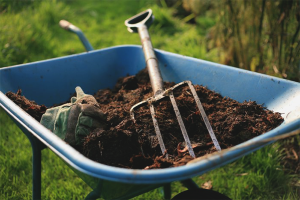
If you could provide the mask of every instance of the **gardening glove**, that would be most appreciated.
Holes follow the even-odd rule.
[[[95,98],[91,95],[86,95],[80,87],[76,87],[76,97],[71,97],[71,103],[67,103],[53,108],[47,109],[45,113],[42,117],[40,123],[50,130],[62,139],[71,145],[82,145],[84,137],[88,135],[92,130],[96,128],[105,129],[106,125],[106,117],[104,113],[100,109],[100,107]]]

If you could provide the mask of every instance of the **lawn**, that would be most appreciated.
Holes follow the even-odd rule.
[[[141,44],[138,35],[128,33],[124,23],[126,19],[148,8],[152,9],[156,20],[149,30],[154,47],[160,49],[188,56],[216,62],[220,62],[222,50],[216,48],[208,51],[205,45],[207,31],[215,24],[214,18],[208,16],[201,18],[203,26],[199,29],[195,24],[186,23],[186,18],[173,16],[174,8],[158,5],[156,1],[139,1],[131,0],[119,1],[115,0],[109,1],[50,1],[4,1],[0,3],[0,44],[1,48],[0,61],[0,67],[9,66],[84,52],[84,48],[77,36],[60,28],[58,23],[62,18],[81,28],[92,45],[96,49],[125,44]],[[193,179],[200,185],[212,180],[213,189],[222,193],[233,199],[298,199],[300,189],[295,186],[295,175],[288,173],[280,162],[285,155],[280,142],[276,142],[223,167],[211,171]],[[32,199],[31,163],[32,155],[30,144],[26,137],[1,108],[0,110],[0,136],[1,140],[0,149],[0,199]],[[42,154],[42,199],[83,199],[91,190],[64,162],[49,149],[43,149]],[[163,199],[159,188],[134,198],[135,199]],[[172,186],[172,196],[187,189],[176,181]]]

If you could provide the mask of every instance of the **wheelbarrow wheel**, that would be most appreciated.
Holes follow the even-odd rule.
[[[198,188],[199,189],[195,189],[187,190],[178,194],[171,199],[173,200],[205,200],[231,200],[230,198],[222,194],[212,190],[210,190]]]

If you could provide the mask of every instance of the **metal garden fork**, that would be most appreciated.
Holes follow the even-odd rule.
[[[153,23],[154,17],[152,14],[152,10],[148,9],[126,20],[125,23],[129,32],[138,32],[140,37],[147,66],[148,71],[154,95],[146,100],[138,103],[133,106],[130,111],[131,118],[135,121],[134,116],[134,110],[141,106],[145,104],[149,104],[152,118],[155,130],[160,146],[162,153],[165,154],[166,150],[159,127],[157,120],[155,116],[155,109],[153,103],[162,99],[166,97],[170,98],[176,116],[182,133],[190,155],[195,159],[195,155],[183,121],[179,110],[173,94],[173,90],[185,84],[188,85],[199,109],[203,119],[211,137],[214,144],[217,150],[220,151],[221,149],[213,131],[203,107],[194,87],[190,81],[185,81],[181,82],[170,88],[166,90],[163,87],[163,81],[158,65],[158,61],[155,55],[150,37],[148,32],[148,28]],[[168,154],[165,155],[168,157]]]

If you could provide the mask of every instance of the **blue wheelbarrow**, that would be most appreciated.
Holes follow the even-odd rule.
[[[187,165],[174,168],[147,170],[126,169],[109,166],[95,162],[85,157],[43,126],[4,95],[9,91],[16,92],[21,88],[24,96],[41,104],[48,106],[63,102],[73,94],[75,86],[81,86],[86,93],[93,94],[102,88],[112,88],[120,77],[136,74],[146,66],[142,47],[137,45],[122,45],[93,51],[89,46],[88,52],[52,59],[14,66],[0,68],[0,106],[4,109],[30,140],[33,151],[33,199],[41,199],[41,149],[49,148],[77,173],[92,189],[86,198],[128,199],[164,185],[166,197],[170,196],[170,183],[174,181],[180,181],[190,189],[198,187],[190,179],[227,164],[260,148],[274,141],[273,138],[300,129],[300,84],[295,82],[223,65],[159,50],[154,50],[163,80],[176,83],[189,80],[196,84],[205,86],[209,89],[238,101],[251,100],[263,105],[268,109],[281,113],[285,121],[278,127],[264,134],[254,138],[234,147],[195,160]],[[75,79],[78,75],[81,79]]]

